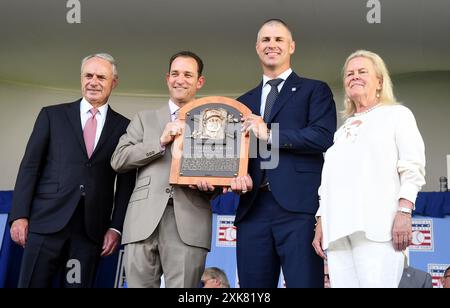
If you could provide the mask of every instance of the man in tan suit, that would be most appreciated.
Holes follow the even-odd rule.
[[[205,182],[199,183],[198,187],[189,188],[169,185],[169,175],[171,163],[171,144],[175,136],[181,132],[179,123],[176,119],[177,110],[195,99],[196,92],[204,85],[205,80],[202,75],[203,65],[202,60],[193,52],[179,52],[170,59],[169,72],[166,77],[170,97],[169,104],[158,110],[148,110],[137,113],[127,129],[127,133],[122,136],[111,160],[112,168],[119,172],[124,172],[138,168],[138,174],[135,187],[129,203],[124,224],[122,242],[125,246],[125,268],[128,287],[147,287],[156,288],[160,286],[161,275],[164,274],[166,288],[193,288],[198,286],[205,266],[206,257],[211,245],[212,215],[209,199],[213,196],[214,187]]]

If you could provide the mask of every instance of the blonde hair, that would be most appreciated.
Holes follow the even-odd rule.
[[[382,59],[378,54],[365,50],[359,50],[352,53],[346,60],[342,72],[342,76],[345,90],[345,75],[347,66],[349,62],[353,59],[358,57],[362,57],[370,60],[374,66],[375,72],[378,78],[382,81],[382,85],[379,94],[379,103],[385,105],[392,105],[398,103],[393,93],[393,85],[387,68],[384,61]],[[344,103],[345,109],[341,113],[344,118],[352,117],[356,111],[356,107],[354,102],[344,93]]]

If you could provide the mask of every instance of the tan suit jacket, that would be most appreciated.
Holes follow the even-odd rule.
[[[167,123],[171,120],[169,106],[156,110],[148,110],[140,112],[134,117],[127,129],[127,133],[122,136],[112,157],[111,162],[113,169],[119,172],[124,172],[138,168],[136,184],[128,206],[123,229],[122,243],[127,244],[142,241],[150,237],[157,227],[165,210],[171,190],[173,189],[174,208],[177,227],[180,237],[185,244],[210,250],[211,246],[212,220],[212,211],[206,194],[186,187],[174,186],[169,185],[169,177],[172,157],[170,149],[162,150],[160,144],[160,137]]]

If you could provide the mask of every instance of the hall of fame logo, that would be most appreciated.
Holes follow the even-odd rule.
[[[236,247],[236,242],[237,234],[236,236],[237,229],[234,225],[235,216],[217,216],[216,241],[216,247]]]
[[[445,270],[450,266],[450,264],[428,264],[428,272],[432,277],[432,282],[433,288],[442,288],[442,283],[441,279],[444,275]]]
[[[413,219],[412,224],[412,244],[410,247],[410,251],[434,252],[433,229],[433,220],[429,219]]]

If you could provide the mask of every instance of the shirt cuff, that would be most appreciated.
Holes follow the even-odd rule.
[[[109,230],[111,230],[119,234],[119,236],[122,236],[122,233],[118,230],[114,228],[109,228]]]
[[[415,204],[418,193],[418,191],[417,186],[416,186],[412,184],[403,184],[400,189],[399,196],[398,195],[399,200],[401,199],[405,199],[413,203],[415,209]]]

